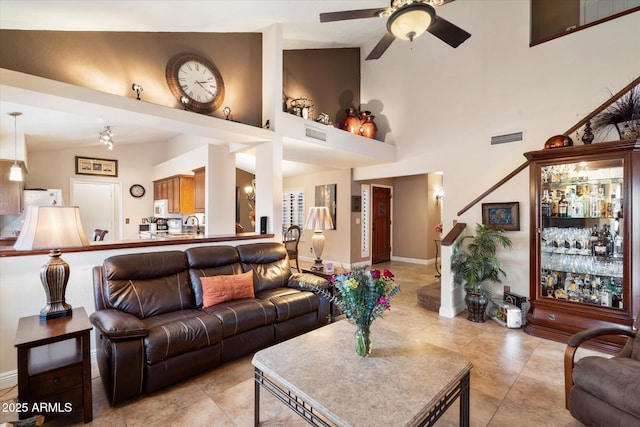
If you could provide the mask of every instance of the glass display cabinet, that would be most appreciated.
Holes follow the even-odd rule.
[[[593,327],[631,326],[640,305],[640,208],[640,140],[624,140],[529,152],[524,155],[531,161],[530,173],[531,185],[531,235],[530,294],[531,303],[525,331],[533,335],[565,342],[574,333]],[[619,349],[624,339],[613,336],[597,341],[595,348],[612,353]]]

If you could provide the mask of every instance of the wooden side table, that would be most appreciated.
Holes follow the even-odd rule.
[[[84,308],[75,308],[70,316],[55,318],[47,320],[40,320],[38,315],[20,318],[14,344],[18,351],[18,397],[20,408],[19,418],[23,419],[38,414],[49,416],[56,414],[63,414],[82,409],[85,423],[92,421],[92,399],[90,349],[90,333],[92,326]]]

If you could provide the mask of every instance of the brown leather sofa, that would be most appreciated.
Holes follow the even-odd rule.
[[[207,246],[190,248],[184,251],[170,251],[114,256],[107,259],[93,270],[95,311],[90,317],[95,328],[98,366],[110,403],[115,404],[147,392],[152,392],[232,360],[326,324],[329,313],[328,299],[298,287],[301,281],[313,286],[325,288],[330,285],[325,279],[309,274],[292,274],[284,245],[280,243],[258,243],[236,246]],[[238,274],[252,270],[255,298],[245,298],[228,301],[204,308],[201,278],[207,276]]]

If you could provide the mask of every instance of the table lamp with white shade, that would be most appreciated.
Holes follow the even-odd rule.
[[[62,248],[83,247],[89,244],[82,227],[80,217],[79,208],[74,206],[28,206],[24,225],[14,246],[15,250],[31,250],[50,249],[49,262],[43,266],[40,272],[40,276],[46,295],[47,303],[40,313],[40,319],[43,320],[70,315],[73,309],[65,300],[65,295],[69,274],[69,265],[60,258]]]
[[[326,240],[322,230],[333,229],[334,227],[331,215],[328,207],[311,207],[307,216],[304,229],[314,230],[314,233],[312,237],[312,245],[314,254],[316,257],[315,263],[311,266],[311,270],[323,270],[323,265],[321,257],[323,250],[325,241]]]

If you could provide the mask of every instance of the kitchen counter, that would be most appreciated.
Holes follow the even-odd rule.
[[[210,235],[187,233],[173,234],[153,232],[154,236],[147,239],[139,239],[114,242],[110,241],[106,241],[90,242],[90,246],[75,248],[64,248],[64,253],[119,249],[176,245],[183,244],[205,243],[233,242],[246,240],[267,239],[274,239],[274,234],[259,234],[254,232],[240,233],[228,235]],[[9,257],[31,255],[49,254],[48,250],[19,251],[10,246],[0,246],[0,257]]]

